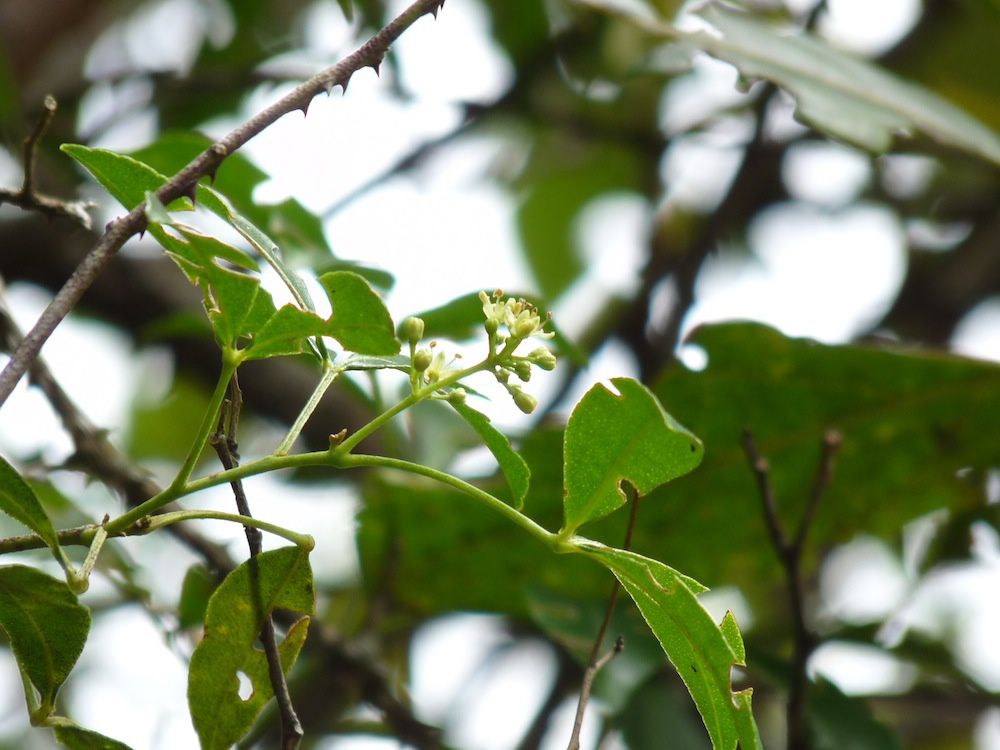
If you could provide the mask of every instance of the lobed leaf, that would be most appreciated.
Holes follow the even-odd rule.
[[[512,495],[513,504],[519,511],[523,508],[530,484],[530,469],[522,457],[512,449],[508,438],[494,427],[487,416],[464,404],[449,402],[454,408],[476,432],[496,459],[506,479]]]
[[[227,577],[210,599],[205,620],[205,636],[192,655],[189,673],[188,700],[193,722],[203,750],[224,750],[244,736],[273,694],[268,675],[265,654],[254,646],[266,618],[277,608],[306,613],[312,613],[315,596],[307,552],[299,547],[286,547],[260,554],[242,564]],[[289,629],[279,649],[282,666],[286,673],[294,663],[306,637],[310,617],[304,616]],[[244,675],[251,683],[253,693],[244,701],[239,694],[239,674]]]
[[[33,568],[20,565],[0,566],[0,626],[6,634],[25,681],[26,693],[32,694],[37,691],[38,704],[31,717],[33,723],[41,723],[53,709],[57,692],[71,671],[84,647],[89,631],[91,619],[89,610],[78,603],[76,597],[65,582],[53,578]]]
[[[348,350],[364,355],[396,355],[400,350],[400,343],[395,336],[395,327],[391,317],[384,304],[365,279],[356,273],[345,271],[337,271],[322,275],[319,279],[327,294],[333,309],[330,335],[338,341]]]
[[[734,619],[730,612],[718,626],[696,598],[705,588],[698,582],[657,561],[627,551],[610,548],[591,542],[581,546],[583,552],[609,569],[633,599],[690,693],[707,729],[715,750],[732,750],[739,744],[741,750],[762,748],[751,710],[751,689],[733,693],[730,676],[733,666],[744,666],[744,646]]]
[[[581,525],[608,515],[626,502],[620,483],[626,479],[642,495],[696,467],[702,459],[703,447],[699,440],[664,411],[656,397],[642,384],[627,378],[615,378],[610,381],[617,394],[600,384],[594,386],[574,408],[566,428],[564,453],[565,519],[562,533],[570,535]]]

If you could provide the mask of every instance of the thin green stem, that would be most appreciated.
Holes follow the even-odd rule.
[[[234,352],[223,350],[223,365],[217,382],[194,442],[180,470],[171,484],[167,491],[180,489],[184,487],[195,468],[208,443],[211,434],[215,428],[220,407],[225,398],[230,381],[239,364],[239,359]],[[144,507],[146,503],[138,507]]]
[[[275,451],[274,455],[280,456],[287,455],[310,417],[317,407],[320,401],[332,383],[344,370],[326,363],[323,376],[287,434],[281,443]]]
[[[480,371],[487,369],[491,366],[492,358],[488,358],[468,368],[450,373],[441,379],[416,390],[393,406],[387,409],[347,438],[336,449],[337,455],[345,456],[366,438],[375,432],[394,417],[417,403],[430,397],[436,391],[454,384],[463,378]]]
[[[281,537],[308,551],[314,548],[315,542],[312,536],[298,533],[277,525],[251,517],[242,515],[217,511],[199,510],[185,510],[158,515],[150,519],[149,527],[150,531],[176,523],[185,521],[201,519],[221,520],[256,528]]]
[[[338,456],[335,465],[341,468],[370,467],[378,467],[394,469],[427,477],[457,489],[503,515],[534,537],[546,545],[553,548],[560,544],[556,534],[549,531],[521,512],[489,493],[457,477],[430,467],[400,459],[363,454],[357,455]]]

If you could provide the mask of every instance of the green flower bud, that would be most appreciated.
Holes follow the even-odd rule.
[[[531,375],[531,363],[526,360],[522,359],[516,362],[514,366],[514,371],[518,378],[523,382],[529,382]]]
[[[492,318],[487,318],[484,325],[487,332],[490,335],[496,334],[499,327],[499,324],[497,320]]]
[[[515,385],[510,391],[514,402],[518,409],[527,414],[531,414],[537,407],[538,403],[535,398]]]
[[[419,342],[423,337],[425,326],[424,322],[421,318],[420,317],[407,317],[400,325],[400,336],[404,338],[412,344]]]
[[[457,388],[449,392],[448,397],[448,401],[453,404],[464,404],[468,393],[462,388]]]
[[[547,371],[551,371],[556,368],[557,361],[555,355],[550,351],[544,347],[538,347],[527,356],[529,360],[540,368]]]
[[[421,349],[415,353],[412,362],[413,368],[418,372],[423,372],[429,367],[434,357],[428,349]]]

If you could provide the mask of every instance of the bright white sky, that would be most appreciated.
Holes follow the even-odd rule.
[[[838,144],[804,144],[791,150],[783,174],[797,201],[772,209],[751,228],[752,258],[723,253],[710,259],[698,284],[698,300],[684,326],[737,317],[762,319],[789,334],[844,342],[879,318],[900,285],[905,268],[904,229],[884,208],[852,202],[873,176],[867,157]],[[249,145],[248,152],[275,179],[259,191],[263,202],[294,195],[313,210],[323,211],[418,144],[456,126],[459,100],[490,101],[507,87],[512,73],[501,52],[490,45],[480,0],[450,0],[435,22],[422,20],[402,38],[395,49],[412,102],[393,102],[386,81],[365,70],[352,80],[348,94],[316,99],[307,118],[288,116]],[[338,256],[384,267],[398,278],[386,300],[397,319],[471,290],[533,286],[517,252],[513,197],[479,179],[485,168],[500,156],[498,144],[483,138],[464,142],[417,175],[391,180],[332,217],[326,227]],[[915,588],[913,575],[878,542],[862,539],[833,558],[823,578],[823,599],[830,614],[866,622],[890,619],[890,636],[908,624],[940,633],[954,627],[959,657],[974,676],[991,689],[1000,689],[1000,649],[992,635],[1000,624],[996,598],[969,593],[1000,586],[997,539],[982,533],[977,561]],[[439,720],[449,706],[460,705],[463,721],[447,728],[451,742],[475,750],[502,750],[513,745],[546,685],[538,676],[553,673],[552,657],[541,644],[520,644],[499,669],[478,675],[463,695],[463,685],[483,654],[505,641],[494,619],[465,615],[430,625],[419,636],[412,663],[415,707],[429,721]],[[162,632],[140,610],[126,607],[99,619],[76,674],[71,712],[82,724],[118,737],[138,750],[195,746],[185,706],[185,663],[164,644]],[[45,347],[46,358],[63,384],[98,425],[121,425],[129,404],[107,396],[135,392],[150,366],[123,338],[95,324],[70,319]],[[577,224],[590,272],[554,312],[565,331],[579,331],[592,299],[629,291],[637,282],[648,210],[636,196],[619,195],[589,205]],[[192,54],[191,31],[209,17],[223,39],[227,22],[208,1],[164,0],[101,40],[87,66],[93,78],[117,69],[124,53],[152,68],[185,68]],[[312,561],[320,579],[336,580],[358,575],[353,543],[353,501],[347,494],[288,486],[272,476],[251,481],[250,497],[282,495],[281,521],[294,527],[301,520],[320,541]],[[738,165],[736,144],[747,124],[733,121],[699,135],[676,139],[663,162],[670,206],[713,206]],[[885,49],[915,21],[918,0],[831,0],[820,30],[836,43],[865,53]],[[71,449],[42,397],[22,385],[4,409],[0,430],[0,452],[18,457],[38,453],[55,463]],[[702,59],[693,73],[667,89],[662,106],[663,125],[672,131],[735,98],[733,69]],[[904,689],[911,676],[897,661],[834,644],[818,653],[812,665],[849,691]],[[316,69],[349,50],[358,40],[333,1],[319,5],[306,21],[308,50],[279,64]],[[1000,302],[990,301],[973,312],[956,333],[956,349],[995,359],[1000,341]],[[142,85],[96,86],[82,115],[81,130],[96,128],[113,111],[150,96]],[[102,133],[99,145],[122,149],[143,145],[155,132],[155,118],[147,108]],[[0,662],[0,732],[21,728],[25,718],[16,674],[9,659]],[[149,581],[168,604],[176,595],[181,573],[175,546],[144,541],[138,555],[164,558],[155,568],[172,579]],[[596,380],[634,370],[622,347],[613,345],[596,357],[575,397]],[[15,285],[8,296],[25,328],[48,300],[39,290]],[[978,730],[977,749],[1000,748],[1000,715],[989,715]],[[567,705],[545,748],[564,746],[573,709]],[[243,554],[241,529],[217,523],[208,528]],[[283,92],[263,87],[247,101],[241,120]],[[785,133],[798,127],[777,107],[768,131]],[[491,413],[500,424],[517,425],[519,416],[502,401]],[[208,507],[230,508],[229,494],[221,490],[198,498]],[[379,740],[325,742],[323,749],[392,744]],[[94,507],[115,503],[95,488],[83,490]],[[13,183],[17,165],[0,158],[0,178]],[[539,377],[530,388],[543,399],[552,391]],[[703,367],[698,351],[687,350],[684,361]],[[592,716],[584,746],[592,746],[596,725]],[[210,125],[213,135],[228,129],[235,121]],[[657,305],[665,310],[671,291],[665,289]],[[259,516],[274,511],[257,502]],[[716,605],[746,605],[731,598]]]

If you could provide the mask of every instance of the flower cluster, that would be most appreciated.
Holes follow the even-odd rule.
[[[479,294],[485,318],[485,327],[489,337],[493,374],[508,391],[517,407],[524,413],[532,413],[537,406],[537,400],[523,390],[520,385],[510,383],[510,376],[514,375],[523,382],[529,382],[533,365],[549,372],[556,367],[556,356],[544,346],[538,347],[525,356],[516,355],[515,350],[525,340],[531,337],[547,339],[554,337],[554,333],[545,331],[544,326],[549,322],[551,315],[541,316],[537,307],[522,299],[506,298],[501,290],[496,290],[491,297],[485,291]]]

